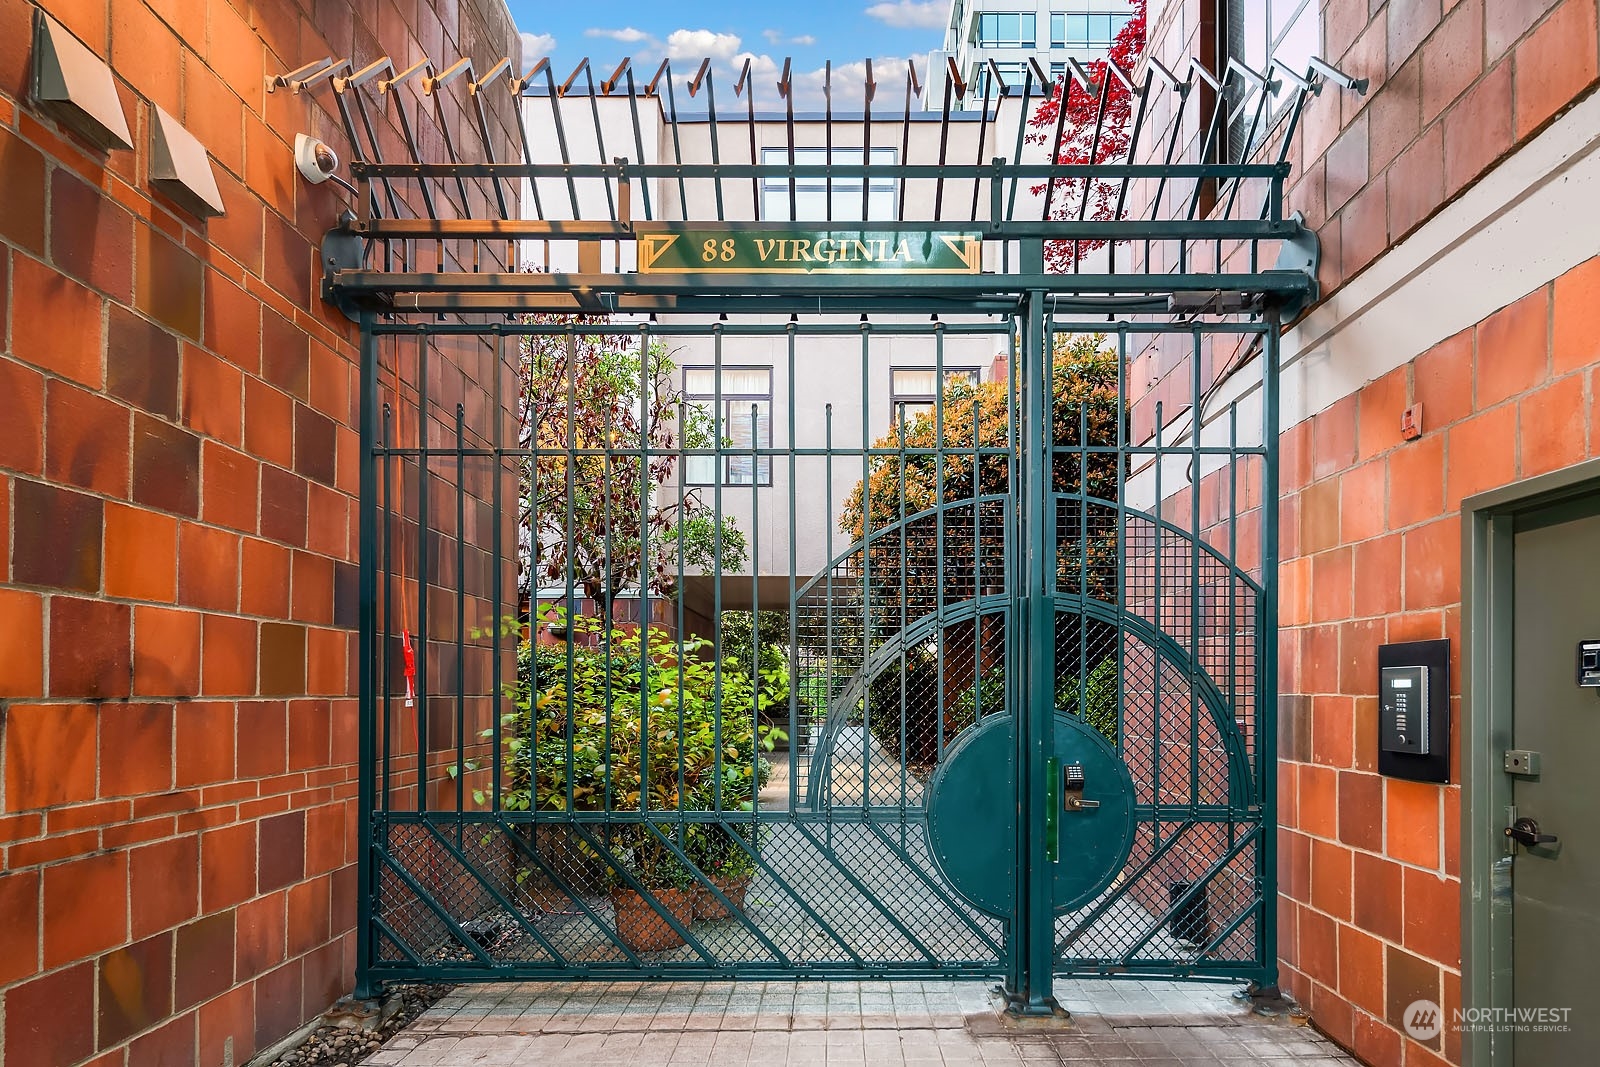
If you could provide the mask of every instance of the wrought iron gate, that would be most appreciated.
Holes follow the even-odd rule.
[[[662,109],[671,163],[647,151],[639,113],[659,100],[620,71],[597,93],[547,86],[559,162],[449,164],[357,162],[362,215],[329,239],[326,289],[363,327],[360,981],[600,976],[1000,975],[1020,1010],[1047,1010],[1055,975],[1139,974],[1275,981],[1274,818],[1277,346],[1280,321],[1314,294],[1314,240],[1280,211],[1286,163],[1060,165],[1061,134],[1030,162],[1021,119],[1042,79],[962,120],[947,109],[924,124],[937,160],[915,164],[910,87],[897,160],[874,162],[870,115],[854,127],[855,162],[797,160],[794,115],[774,120],[788,158],[758,157],[753,103],[747,164],[717,159],[718,118]],[[524,181],[525,218],[437,221],[402,209],[471,181]],[[1157,96],[1174,106],[1165,155],[1171,161],[1200,70],[1181,82],[1155,63],[1138,85],[1133,145]],[[608,157],[599,105],[622,101],[641,163]],[[785,240],[831,258],[777,274],[741,264]],[[571,157],[561,113],[576,102],[594,114],[595,161]],[[947,156],[956,140],[982,154],[1015,134],[1014,156],[965,166]],[[1096,222],[1077,209],[1100,183],[1116,193],[1116,218]],[[823,188],[825,219],[803,224],[798,207],[810,183]],[[1327,68],[1317,65],[1289,94],[1288,126]],[[690,126],[709,131],[710,161],[683,159]],[[559,263],[562,241],[575,241],[577,272]],[[1276,269],[1261,267],[1266,244],[1286,247]],[[855,205],[841,221],[836,181]]]

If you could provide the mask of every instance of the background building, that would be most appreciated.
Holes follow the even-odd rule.
[[[970,89],[965,106],[978,106],[987,89],[992,94],[990,62],[1005,84],[1022,85],[1028,61],[1033,59],[1052,81],[1065,72],[1068,58],[1082,62],[1102,58],[1131,14],[1132,6],[1127,0],[1037,0],[1033,3],[1010,0],[952,0],[941,49],[929,53],[930,86],[942,87],[946,62],[951,59]],[[931,91],[924,97],[924,106],[937,111],[943,104]]]

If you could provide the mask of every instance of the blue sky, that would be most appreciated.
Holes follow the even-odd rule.
[[[719,111],[731,97],[732,76],[749,57],[757,80],[757,107],[779,108],[774,82],[785,57],[793,57],[798,111],[821,108],[821,69],[826,59],[835,62],[835,108],[859,110],[864,59],[871,58],[881,100],[896,108],[903,101],[905,56],[914,58],[921,78],[928,50],[941,46],[950,0],[812,0],[803,3],[771,4],[709,0],[680,4],[609,0],[569,3],[546,0],[508,0],[523,39],[525,62],[549,55],[557,80],[563,80],[583,57],[589,56],[601,78],[607,76],[623,56],[632,56],[647,78],[665,56],[673,59],[673,71],[692,75],[701,58],[710,57],[717,65]]]

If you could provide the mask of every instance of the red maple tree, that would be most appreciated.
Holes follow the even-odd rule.
[[[1131,16],[1115,37],[1106,58],[1083,64],[1099,91],[1093,91],[1075,78],[1063,78],[1030,118],[1030,142],[1048,145],[1054,143],[1063,85],[1070,85],[1056,163],[1061,164],[1103,164],[1124,161],[1129,151],[1134,97],[1122,81],[1107,71],[1107,60],[1130,76],[1143,55],[1146,42],[1146,0],[1133,0]],[[1058,179],[1052,184],[1043,182],[1032,191],[1050,196],[1049,218],[1061,220],[1083,218],[1106,221],[1116,217],[1121,182],[1108,180]],[[1102,241],[1056,241],[1045,244],[1046,270],[1065,273],[1078,267],[1084,257],[1106,244]]]

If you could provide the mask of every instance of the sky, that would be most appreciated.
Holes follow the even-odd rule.
[[[919,79],[925,77],[926,52],[941,46],[951,0],[806,0],[782,4],[700,0],[690,3],[650,3],[643,0],[593,0],[565,3],[548,0],[508,0],[522,37],[525,66],[546,55],[559,85],[585,56],[591,59],[598,81],[609,76],[623,56],[633,57],[637,77],[648,80],[664,57],[672,59],[672,70],[683,78],[691,77],[704,57],[714,60],[718,111],[733,102],[733,84],[746,59],[750,59],[758,109],[782,110],[775,86],[785,57],[792,58],[798,112],[822,109],[822,64],[831,59],[835,66],[833,102],[836,110],[860,110],[866,58],[872,58],[878,105],[898,109],[904,101],[906,56],[915,59]]]

